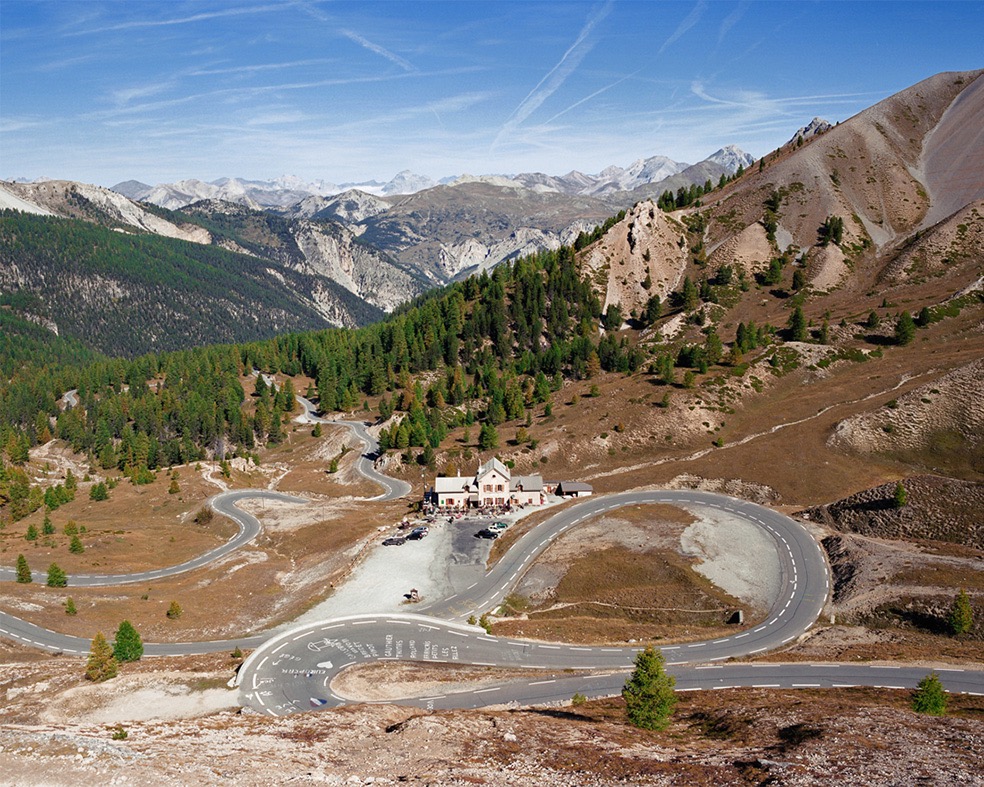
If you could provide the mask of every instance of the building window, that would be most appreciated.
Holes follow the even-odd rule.
[[[496,486],[496,492],[502,492],[504,491],[503,486],[504,485],[500,484]]]

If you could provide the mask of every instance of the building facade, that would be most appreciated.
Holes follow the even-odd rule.
[[[542,477],[538,475],[512,477],[510,469],[498,459],[494,458],[480,465],[476,474],[472,476],[436,477],[430,501],[440,508],[497,507],[509,507],[517,505],[541,505],[545,500],[545,491]]]

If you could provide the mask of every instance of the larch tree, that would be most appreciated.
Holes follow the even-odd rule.
[[[142,657],[144,649],[141,637],[132,624],[127,620],[123,620],[117,630],[113,647],[113,654],[116,660],[121,663],[136,661]]]
[[[973,610],[969,596],[965,589],[961,588],[953,603],[948,619],[951,630],[954,635],[960,636],[969,632],[973,627]]]
[[[948,698],[944,688],[935,670],[920,680],[912,698],[912,707],[915,712],[935,716],[943,716],[946,712]]]
[[[90,653],[85,672],[85,677],[94,682],[101,682],[116,676],[118,668],[117,661],[113,654],[113,650],[102,633],[97,633],[91,643]]]
[[[626,703],[628,720],[632,725],[643,729],[654,730],[665,729],[677,701],[675,690],[675,679],[665,671],[665,659],[660,651],[650,646],[636,655],[635,669],[623,687],[622,696]]]

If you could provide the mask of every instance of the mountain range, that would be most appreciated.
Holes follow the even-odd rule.
[[[174,210],[205,198],[238,203],[257,208],[284,208],[312,195],[325,197],[354,190],[381,197],[409,195],[440,185],[454,185],[479,181],[504,186],[515,184],[538,191],[587,196],[609,196],[661,181],[685,170],[691,165],[658,155],[635,161],[627,167],[610,166],[593,175],[573,171],[560,177],[538,173],[524,173],[516,175],[450,176],[439,181],[405,170],[386,183],[376,181],[336,184],[324,180],[308,181],[286,175],[269,181],[223,178],[209,182],[192,179],[152,186],[133,179],[119,183],[111,189],[134,200],[148,202]],[[718,164],[730,175],[741,165],[748,167],[755,159],[734,145],[729,145],[706,158],[705,162]]]
[[[774,258],[795,259],[815,291],[880,287],[913,276],[951,276],[977,248],[976,221],[984,191],[982,140],[974,130],[984,126],[984,94],[977,72],[933,76],[835,126],[817,119],[796,130],[788,142],[750,167],[751,159],[732,146],[691,167],[659,155],[595,174],[458,177],[452,182],[417,189],[423,182],[406,172],[395,180],[414,193],[398,196],[353,189],[328,195],[330,184],[283,178],[269,182],[223,180],[209,186],[229,198],[206,197],[190,188],[174,209],[98,187],[64,181],[0,184],[0,207],[85,222],[114,230],[119,242],[128,234],[149,234],[238,256],[219,260],[224,275],[236,266],[283,294],[281,325],[294,329],[357,324],[373,319],[427,290],[520,256],[575,243],[622,209],[627,215],[584,253],[584,263],[604,285],[605,305],[619,305],[625,314],[641,308],[652,293],[668,296],[678,288],[695,260],[712,270],[725,266],[759,276]],[[0,261],[0,285],[5,291],[43,289],[49,320],[66,304],[93,297],[77,278],[52,276],[53,257],[19,258],[9,236]],[[694,207],[666,214],[650,201],[666,191],[676,193],[709,181],[718,187],[700,197],[702,236],[695,253],[680,231]],[[818,232],[830,217],[842,217],[839,243],[818,243]],[[117,187],[136,196],[143,186],[127,183]],[[186,320],[174,320],[175,345]],[[202,260],[200,251],[180,252],[179,256]],[[106,289],[127,288],[121,281],[106,282]],[[158,186],[164,202],[176,193]]]

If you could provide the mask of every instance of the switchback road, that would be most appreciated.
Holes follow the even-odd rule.
[[[781,588],[763,622],[713,640],[665,645],[661,649],[680,690],[755,687],[855,686],[912,687],[929,670],[885,665],[726,663],[787,645],[812,626],[827,600],[830,576],[819,546],[800,524],[778,513],[745,501],[706,492],[659,490],[590,498],[552,516],[523,535],[485,576],[463,591],[420,608],[428,615],[382,614],[333,619],[291,629],[271,638],[269,633],[231,640],[145,645],[146,655],[179,655],[256,647],[238,674],[241,702],[273,716],[344,704],[349,701],[331,690],[332,678],[348,666],[375,661],[408,660],[537,670],[537,677],[458,693],[400,700],[404,704],[426,707],[476,707],[513,702],[523,704],[564,701],[577,692],[590,697],[618,694],[639,647],[593,647],[493,637],[461,620],[496,607],[553,540],[588,519],[624,506],[663,503],[718,509],[741,517],[763,530],[774,543]],[[146,582],[200,568],[252,540],[260,530],[259,520],[235,507],[236,501],[256,497],[301,502],[299,498],[260,490],[242,490],[220,494],[211,500],[216,510],[239,524],[239,533],[223,545],[177,566],[132,574],[70,576],[71,586],[99,586]],[[0,635],[51,651],[79,654],[88,652],[90,641],[48,630],[0,612]],[[358,464],[360,472],[385,486],[380,499],[393,499],[407,493],[409,485],[381,475],[371,464],[378,446],[360,423],[323,421],[346,426],[366,445]],[[984,672],[939,669],[941,678],[948,690],[984,694]],[[319,421],[310,403],[299,397],[308,419]],[[12,569],[0,569],[0,580],[13,580]]]

